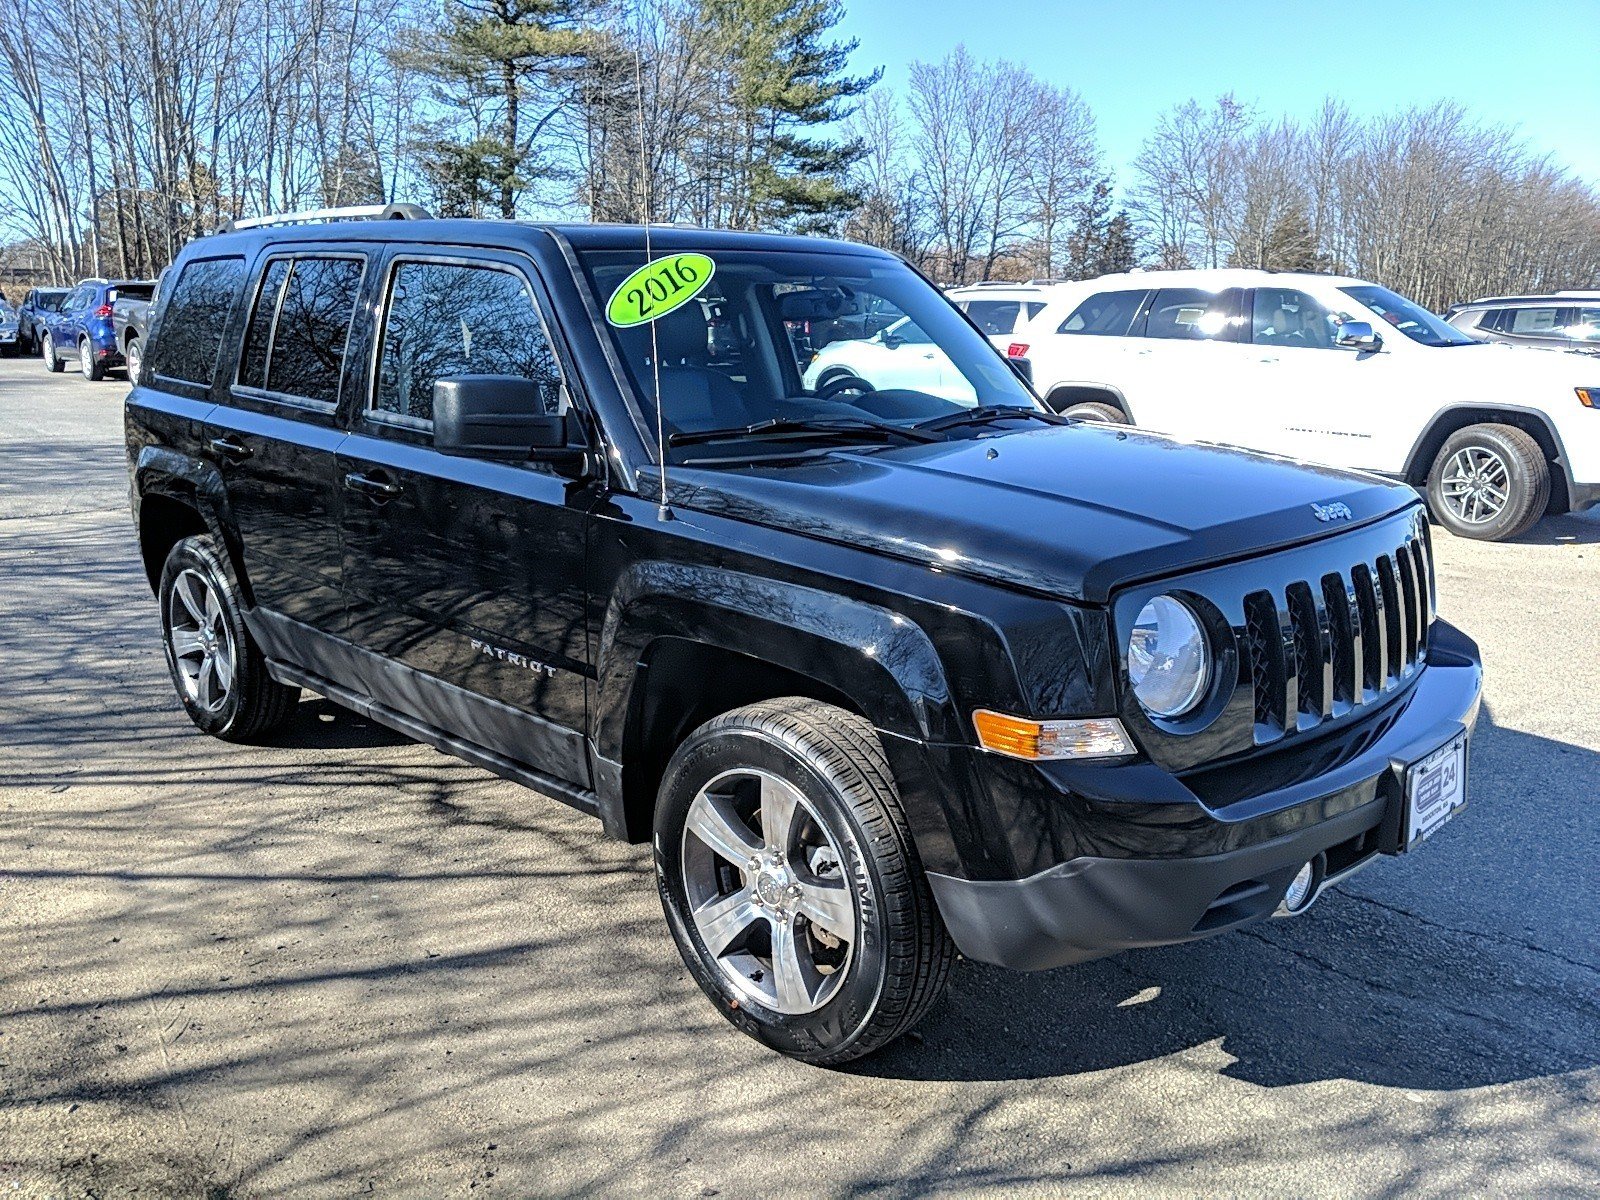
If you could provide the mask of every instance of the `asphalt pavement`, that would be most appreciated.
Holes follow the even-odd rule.
[[[961,963],[947,997],[913,1037],[850,1070],[819,1070],[780,1058],[723,1025],[681,966],[662,921],[645,849],[603,840],[594,820],[309,697],[270,747],[228,746],[194,732],[171,693],[127,508],[120,411],[126,383],[47,375],[36,361],[4,360],[0,378],[0,1195],[544,1195],[755,1196],[880,1194],[1591,1194],[1600,1189],[1600,626],[1600,514],[1545,520],[1518,544],[1475,545],[1436,531],[1442,614],[1481,641],[1488,680],[1466,811],[1413,856],[1378,863],[1295,920],[1032,976]]]

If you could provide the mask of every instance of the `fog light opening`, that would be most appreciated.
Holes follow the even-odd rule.
[[[1279,906],[1278,913],[1284,915],[1298,914],[1306,910],[1315,899],[1320,889],[1325,871],[1324,856],[1320,854],[1302,866],[1291,881]]]

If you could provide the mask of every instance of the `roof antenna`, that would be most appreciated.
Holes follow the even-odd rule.
[[[660,494],[658,504],[658,519],[664,522],[674,518],[668,502],[668,469],[660,373],[660,360],[656,321],[649,321],[651,343],[651,359],[654,387],[658,460],[660,472]],[[642,52],[635,43],[636,93],[639,120],[640,162],[644,207],[642,223],[645,243],[646,267],[653,259],[651,240],[652,192],[651,173],[647,150],[645,107],[642,76]]]

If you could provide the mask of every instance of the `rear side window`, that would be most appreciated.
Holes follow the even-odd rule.
[[[331,406],[337,402],[349,334],[366,262],[361,257],[300,257],[269,260],[253,305],[241,353],[238,381],[241,386]]]
[[[1230,289],[1216,293],[1195,289],[1164,289],[1158,292],[1146,320],[1145,336],[1151,338],[1181,340],[1241,341],[1243,321],[1240,313],[1242,290]]]
[[[1109,336],[1126,336],[1148,292],[1143,290],[1126,290],[1094,294],[1078,306],[1058,327],[1057,333]]]
[[[215,374],[223,337],[232,308],[242,290],[245,276],[245,264],[242,256],[193,260],[185,265],[164,308],[159,333],[150,348],[146,369],[154,376],[209,386]]]
[[[989,335],[1007,335],[1015,332],[1020,323],[1019,318],[1025,309],[1024,303],[1017,300],[972,300],[964,306],[968,315],[981,330]],[[1030,311],[1026,316],[1034,315]]]
[[[539,381],[545,412],[559,412],[560,376],[553,352],[523,277],[497,268],[417,261],[398,263],[391,278],[373,406],[376,412],[414,421],[432,421],[433,385],[440,379],[469,374],[517,375]]]

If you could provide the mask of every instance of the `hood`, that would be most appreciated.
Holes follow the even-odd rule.
[[[1485,341],[1482,352],[1467,351],[1471,358],[1461,366],[1474,380],[1525,386],[1529,380],[1563,387],[1600,386],[1594,360],[1600,345],[1588,346],[1578,343],[1542,347]],[[1462,353],[1467,348],[1448,348],[1451,354]]]
[[[814,459],[722,469],[679,467],[672,470],[675,505],[852,545],[1048,595],[1097,603],[1125,584],[1329,536],[1418,503],[1414,490],[1371,476],[1220,447],[1203,446],[1143,431],[1085,424],[1053,427],[926,445],[838,452]]]

